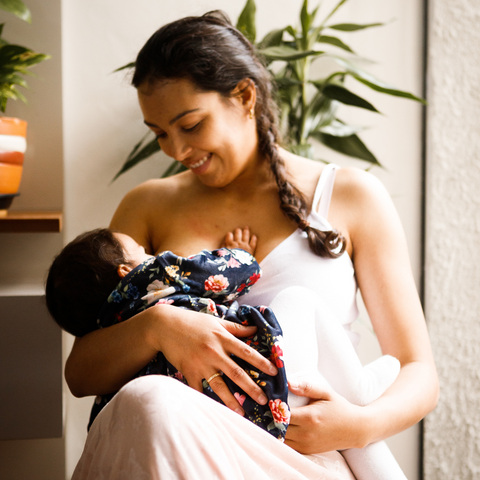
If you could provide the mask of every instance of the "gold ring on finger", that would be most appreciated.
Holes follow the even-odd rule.
[[[211,381],[215,378],[219,376],[221,376],[221,372],[216,372],[218,373],[215,373],[209,377],[206,381],[209,385]]]

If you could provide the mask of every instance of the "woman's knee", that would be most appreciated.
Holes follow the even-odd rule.
[[[188,394],[189,387],[183,384],[177,380],[163,375],[149,375],[134,379],[121,388],[109,404],[110,408],[115,410],[115,415],[122,415],[122,412],[130,412],[140,416],[144,415],[149,416],[156,411],[160,410],[164,412],[171,408],[175,408],[181,398]]]

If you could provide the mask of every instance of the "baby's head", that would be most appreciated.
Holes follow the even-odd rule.
[[[97,317],[103,304],[122,278],[131,270],[152,256],[146,254],[144,248],[139,245],[130,237],[126,235],[112,232],[108,229],[97,229],[80,235],[67,245],[55,259],[49,271],[46,284],[46,301],[49,312],[57,323],[66,331],[76,336],[82,336],[96,328]]]

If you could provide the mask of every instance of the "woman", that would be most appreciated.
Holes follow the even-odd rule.
[[[352,478],[340,455],[333,453],[316,458],[318,466],[296,453],[311,454],[361,447],[397,433],[420,421],[436,404],[438,392],[437,379],[422,311],[411,274],[405,240],[397,214],[385,189],[373,176],[355,169],[337,170],[296,156],[276,146],[279,141],[268,73],[257,59],[250,43],[218,13],[186,18],[160,28],[138,54],[133,82],[146,123],[156,135],[163,151],[189,169],[171,178],[147,181],[127,194],[115,213],[110,227],[131,236],[151,254],[168,249],[182,256],[217,247],[226,232],[247,224],[258,237],[257,256],[265,275],[245,299],[247,303],[268,304],[282,282],[305,285],[317,290],[347,328],[356,315],[355,292],[358,283],[383,352],[401,360],[400,376],[381,398],[365,407],[354,406],[338,395],[306,380],[290,387],[295,394],[312,398],[311,404],[293,410],[285,444],[272,444],[255,431],[246,430],[244,419],[180,386],[155,378],[135,380],[125,387],[94,422],[77,474],[81,479],[102,468],[102,460],[124,472],[137,470],[152,478],[235,478],[277,478],[319,478]],[[228,376],[260,403],[266,403],[262,392],[230,358],[233,353],[268,373],[274,373],[274,367],[235,337],[251,335],[251,329],[208,318],[198,323],[198,314],[162,304],[116,326],[100,330],[76,340],[64,373],[74,395],[105,394],[122,388],[159,350],[185,376],[191,388],[200,391],[204,378],[230,409],[242,415],[241,399],[232,396],[218,372]],[[149,430],[141,447],[134,438],[141,425]],[[209,431],[209,440],[195,439],[195,430]],[[162,426],[147,421],[160,415]],[[188,441],[188,455],[182,455],[182,446]],[[187,458],[193,458],[190,471],[184,464]],[[175,413],[167,406],[176,401]],[[165,418],[175,418],[167,428]]]

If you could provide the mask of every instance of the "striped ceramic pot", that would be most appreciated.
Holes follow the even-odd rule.
[[[0,117],[0,195],[13,195],[17,193],[20,185],[23,167],[24,154],[26,150],[26,136],[27,122],[16,118]]]

